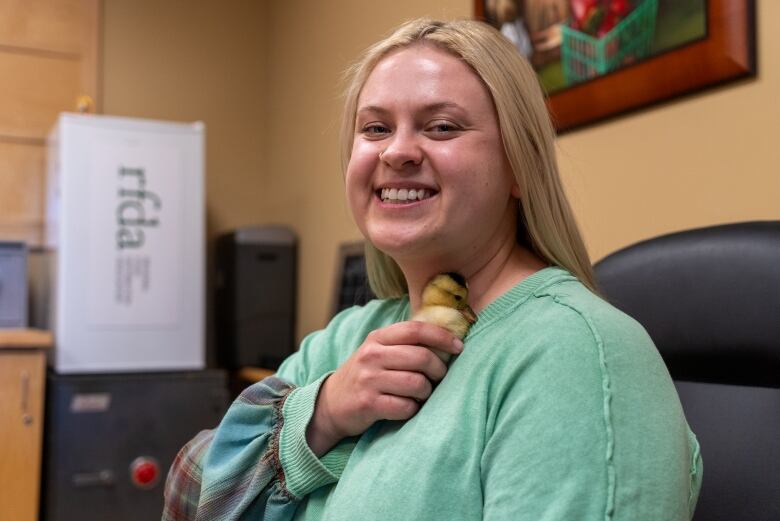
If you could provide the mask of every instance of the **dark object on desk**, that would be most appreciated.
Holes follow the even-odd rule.
[[[339,247],[333,295],[332,310],[332,316],[343,310],[356,305],[363,305],[376,297],[370,288],[367,275],[363,242],[344,243]]]
[[[217,277],[216,308],[218,357],[221,366],[233,369],[248,366],[276,369],[295,349],[296,283],[297,273],[297,240],[293,232],[287,228],[279,226],[256,226],[242,228],[218,238],[217,247]]]
[[[179,449],[200,431],[217,426],[228,406],[228,397],[225,372],[217,370],[146,374],[59,375],[51,372],[47,379],[46,415],[44,433],[44,453],[42,507],[43,521],[77,521],[100,520],[127,521],[159,521],[163,506],[163,491],[167,473]]]
[[[703,483],[694,521],[777,521],[780,517],[780,375],[780,221],[731,224],[680,232],[645,241],[610,255],[595,265],[597,281],[606,297],[617,307],[632,316],[645,326],[665,360],[676,385],[689,423],[700,441],[704,465]]]
[[[27,248],[24,242],[0,242],[0,327],[7,328],[24,328],[28,326],[27,305]]]

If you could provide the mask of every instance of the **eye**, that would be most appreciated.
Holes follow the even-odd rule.
[[[435,125],[434,130],[441,132],[446,132],[456,130],[455,126],[448,123],[440,123],[440,124]]]
[[[460,301],[462,300],[462,296],[458,295],[456,295],[454,296],[456,301]]]
[[[433,139],[448,139],[456,136],[462,129],[461,127],[447,120],[437,120],[431,122],[425,129],[427,134]]]
[[[431,131],[441,133],[453,132],[460,129],[453,123],[446,121],[436,121],[429,125],[428,130]]]
[[[370,137],[377,136],[382,136],[389,133],[390,129],[382,124],[376,123],[372,123],[363,126],[360,130],[361,133]]]

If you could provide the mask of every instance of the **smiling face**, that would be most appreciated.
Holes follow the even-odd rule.
[[[470,67],[456,57],[432,45],[416,44],[391,53],[379,62],[368,77],[358,98],[353,145],[346,176],[347,198],[358,227],[373,244],[403,265],[404,260],[431,262],[438,268],[457,270],[478,255],[489,255],[505,240],[515,241],[518,190],[504,152],[494,107],[487,89]]]

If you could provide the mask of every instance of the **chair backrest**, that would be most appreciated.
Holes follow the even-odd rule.
[[[363,305],[376,297],[370,288],[367,275],[363,241],[342,243],[339,248],[336,269],[336,275],[333,287],[331,309],[331,316],[335,316],[339,312],[355,305]]]
[[[596,278],[604,295],[611,303],[636,319],[646,328],[662,355],[676,384],[688,421],[700,441],[704,466],[702,489],[694,519],[698,521],[780,521],[780,221],[730,224],[680,232],[648,240],[611,254],[595,265]]]

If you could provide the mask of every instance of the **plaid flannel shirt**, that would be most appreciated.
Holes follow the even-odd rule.
[[[227,428],[202,431],[181,449],[170,469],[165,486],[165,502],[162,521],[223,521],[245,519],[260,519],[271,521],[292,519],[300,499],[287,492],[283,470],[279,460],[279,437],[283,423],[281,411],[287,396],[295,387],[278,378],[270,377],[246,389],[235,401],[223,420]],[[237,455],[234,450],[237,445],[243,448]],[[205,475],[204,469],[209,470],[214,476]]]
[[[202,474],[202,459],[215,435],[213,430],[203,430],[180,450],[172,466],[167,478],[165,486],[165,504],[162,521],[194,521],[196,517],[198,504],[200,497]]]

